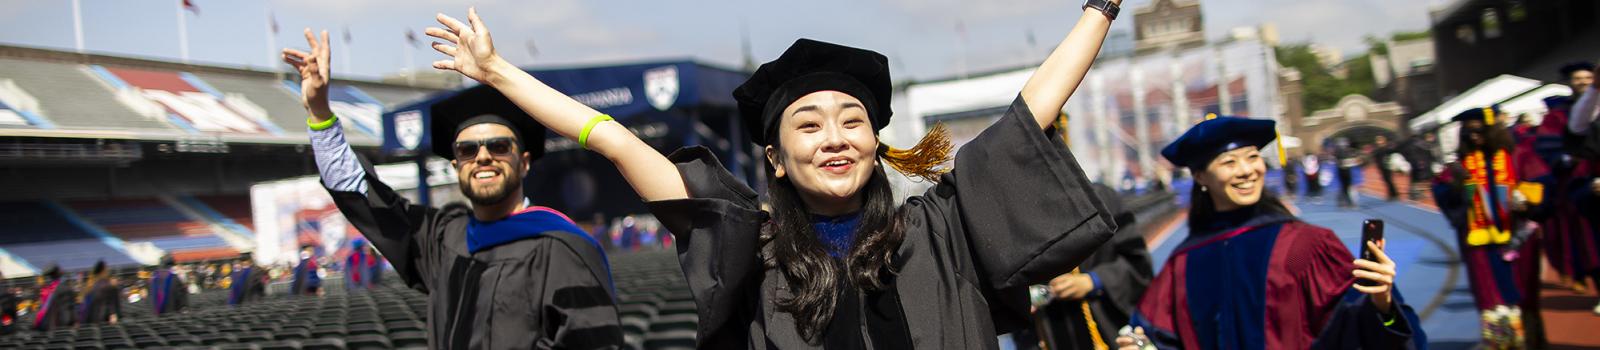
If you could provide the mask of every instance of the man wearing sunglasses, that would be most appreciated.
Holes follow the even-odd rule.
[[[523,193],[523,180],[532,162],[543,154],[545,129],[496,91],[484,86],[464,90],[430,107],[432,152],[451,161],[457,170],[461,193],[471,202],[470,206],[457,203],[438,208],[414,205],[380,181],[371,167],[354,155],[328,102],[329,48],[326,30],[316,39],[308,28],[305,33],[312,52],[284,49],[284,60],[298,69],[315,159],[323,181],[344,216],[382,253],[408,285],[429,294],[429,349],[619,348],[623,343],[608,264],[598,242],[559,211],[530,205]]]

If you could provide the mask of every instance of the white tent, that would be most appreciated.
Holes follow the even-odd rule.
[[[1542,122],[1544,115],[1549,111],[1543,101],[1546,98],[1554,96],[1571,96],[1572,92],[1569,86],[1561,84],[1548,84],[1501,102],[1501,108],[1503,112],[1513,117],[1527,114],[1533,117],[1533,123],[1538,124]]]
[[[1463,111],[1474,108],[1480,108],[1502,102],[1528,92],[1541,86],[1540,81],[1511,75],[1501,75],[1485,81],[1461,94],[1442,103],[1437,107],[1430,111],[1412,119],[1409,126],[1412,131],[1422,131],[1441,125],[1448,124],[1451,118]]]

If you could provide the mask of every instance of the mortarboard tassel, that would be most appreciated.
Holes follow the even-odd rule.
[[[880,143],[879,154],[884,163],[907,176],[937,182],[940,175],[950,171],[939,166],[951,160],[950,152],[953,148],[949,131],[943,123],[936,123],[921,140],[918,144],[909,149],[898,149]]]
[[[1275,142],[1277,150],[1277,156],[1279,161],[1280,167],[1286,167],[1287,162],[1286,155],[1281,137],[1281,133],[1275,130]]]

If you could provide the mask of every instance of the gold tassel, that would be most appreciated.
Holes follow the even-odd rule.
[[[940,175],[950,170],[940,166],[951,160],[950,152],[953,148],[948,130],[943,123],[936,123],[920,141],[913,147],[909,149],[899,149],[880,144],[880,156],[883,162],[906,176],[937,182]]]
[[[1485,126],[1487,127],[1491,127],[1495,125],[1495,119],[1494,112],[1492,108],[1486,108],[1488,107],[1482,109],[1484,114]]]
[[[1210,120],[1215,119],[1219,116],[1215,113],[1208,113],[1204,118],[1204,120]]]
[[[1275,140],[1277,152],[1280,168],[1286,168],[1287,158],[1283,144],[1282,140],[1281,133],[1275,130]]]

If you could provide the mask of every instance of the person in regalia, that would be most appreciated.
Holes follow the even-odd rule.
[[[174,257],[170,254],[162,257],[157,270],[152,273],[147,290],[148,295],[146,299],[150,300],[153,310],[153,315],[162,316],[180,312],[188,305],[188,294],[187,285],[183,277],[174,270],[175,262]]]
[[[352,241],[352,253],[346,258],[345,269],[345,274],[347,282],[347,289],[353,291],[370,289],[378,284],[379,278],[383,267],[380,262],[382,258],[373,252],[371,246],[363,240],[357,239]]]
[[[470,204],[450,203],[438,208],[414,203],[380,180],[373,168],[358,156],[344,137],[342,120],[329,106],[331,50],[325,30],[319,38],[304,30],[311,52],[285,48],[282,58],[300,72],[302,101],[310,115],[306,123],[321,181],[344,216],[387,259],[407,286],[428,294],[428,348],[445,349],[621,348],[624,344],[608,262],[598,242],[559,210],[533,205],[525,195],[523,183],[533,162],[544,154],[545,130],[495,90],[481,85],[438,98],[428,112],[431,154],[450,160],[458,176],[459,189]],[[376,272],[358,268],[346,273],[360,273],[365,282]],[[370,268],[379,265],[369,253],[360,264]]]
[[[902,151],[880,143],[878,132],[890,123],[892,88],[887,57],[872,51],[801,38],[775,60],[762,65],[734,92],[744,136],[764,151],[770,210],[765,210],[755,190],[735,178],[707,147],[689,147],[664,156],[610,117],[559,92],[496,55],[484,22],[472,11],[468,25],[441,15],[447,29],[429,28],[426,34],[444,40],[433,47],[451,58],[435,62],[434,67],[456,71],[506,95],[540,124],[611,161],[673,237],[678,259],[696,302],[698,347],[712,349],[770,348],[889,349],[997,349],[996,335],[1030,325],[1028,287],[1069,272],[1112,236],[1116,224],[1053,126],[1065,103],[1088,71],[1114,17],[1119,0],[1093,0],[1072,31],[1036,71],[999,120],[961,148],[950,168],[943,167],[950,149],[948,134],[937,127],[914,148]],[[939,183],[924,194],[897,206],[884,168]]]
[[[254,265],[253,254],[249,252],[241,253],[241,255],[234,268],[230,277],[229,286],[230,292],[227,304],[236,306],[262,300],[265,296],[265,289],[268,282],[267,269]]]
[[[1487,107],[1467,110],[1452,119],[1461,124],[1457,159],[1437,176],[1433,187],[1434,201],[1456,232],[1461,259],[1466,268],[1470,287],[1482,320],[1484,341],[1492,348],[1521,348],[1528,339],[1538,343],[1541,334],[1524,332],[1524,323],[1538,325],[1539,313],[1524,311],[1526,303],[1536,303],[1539,263],[1536,243],[1530,243],[1534,233],[1527,216],[1541,198],[1543,190],[1525,183],[1520,173],[1530,170],[1518,161],[1509,131],[1495,123],[1497,110]]]
[[[1114,344],[1118,328],[1127,324],[1136,304],[1143,295],[1154,273],[1142,230],[1135,226],[1136,218],[1117,193],[1107,186],[1096,184],[1095,189],[1110,211],[1115,214],[1118,231],[1110,241],[1103,245],[1080,266],[1078,271],[1056,277],[1047,284],[1036,287],[1034,297],[1047,296],[1047,300],[1036,300],[1035,305],[1044,303],[1036,313],[1040,330],[1039,336],[1050,349],[1105,349]]]
[[[298,262],[292,271],[292,277],[290,287],[290,294],[295,295],[320,295],[321,289],[321,278],[318,273],[319,267],[316,260],[316,249],[314,245],[303,245],[300,250]]]
[[[1544,209],[1540,226],[1544,231],[1544,245],[1547,256],[1562,285],[1581,293],[1586,292],[1588,282],[1600,283],[1600,235],[1595,230],[1600,229],[1587,213],[1594,213],[1578,207],[1581,199],[1594,196],[1594,179],[1600,166],[1596,160],[1572,156],[1565,146],[1574,103],[1592,83],[1593,65],[1586,63],[1574,63],[1563,68],[1561,77],[1573,91],[1573,96],[1555,96],[1544,99],[1548,112],[1535,130],[1533,148],[1538,155],[1537,160],[1547,164],[1549,173],[1535,179],[1544,185],[1546,190]],[[1594,311],[1600,314],[1600,306]]]
[[[34,329],[38,331],[49,331],[72,326],[75,322],[77,294],[73,287],[63,279],[63,273],[59,267],[54,265],[47,268],[40,276],[39,288],[35,298],[37,309],[33,311],[34,321]]]
[[[1383,251],[1383,241],[1363,242],[1363,248],[1372,252],[1373,260],[1356,259],[1332,231],[1297,219],[1265,186],[1266,165],[1261,149],[1275,140],[1274,120],[1217,116],[1197,124],[1162,150],[1161,155],[1176,165],[1187,167],[1195,177],[1188,218],[1189,235],[1173,252],[1148,287],[1130,323],[1135,332],[1117,339],[1118,348],[1207,349],[1379,349],[1424,348],[1426,343],[1417,317],[1394,288],[1395,264]]]
[[[79,306],[79,324],[87,325],[91,324],[116,323],[121,314],[122,290],[115,278],[111,276],[108,265],[103,260],[96,263],[84,281],[84,292],[80,295]]]
[[[12,289],[7,288],[5,289],[0,289],[0,336],[6,336],[15,333],[19,319],[18,311],[21,300]],[[4,279],[3,274],[0,274],[0,280]]]

